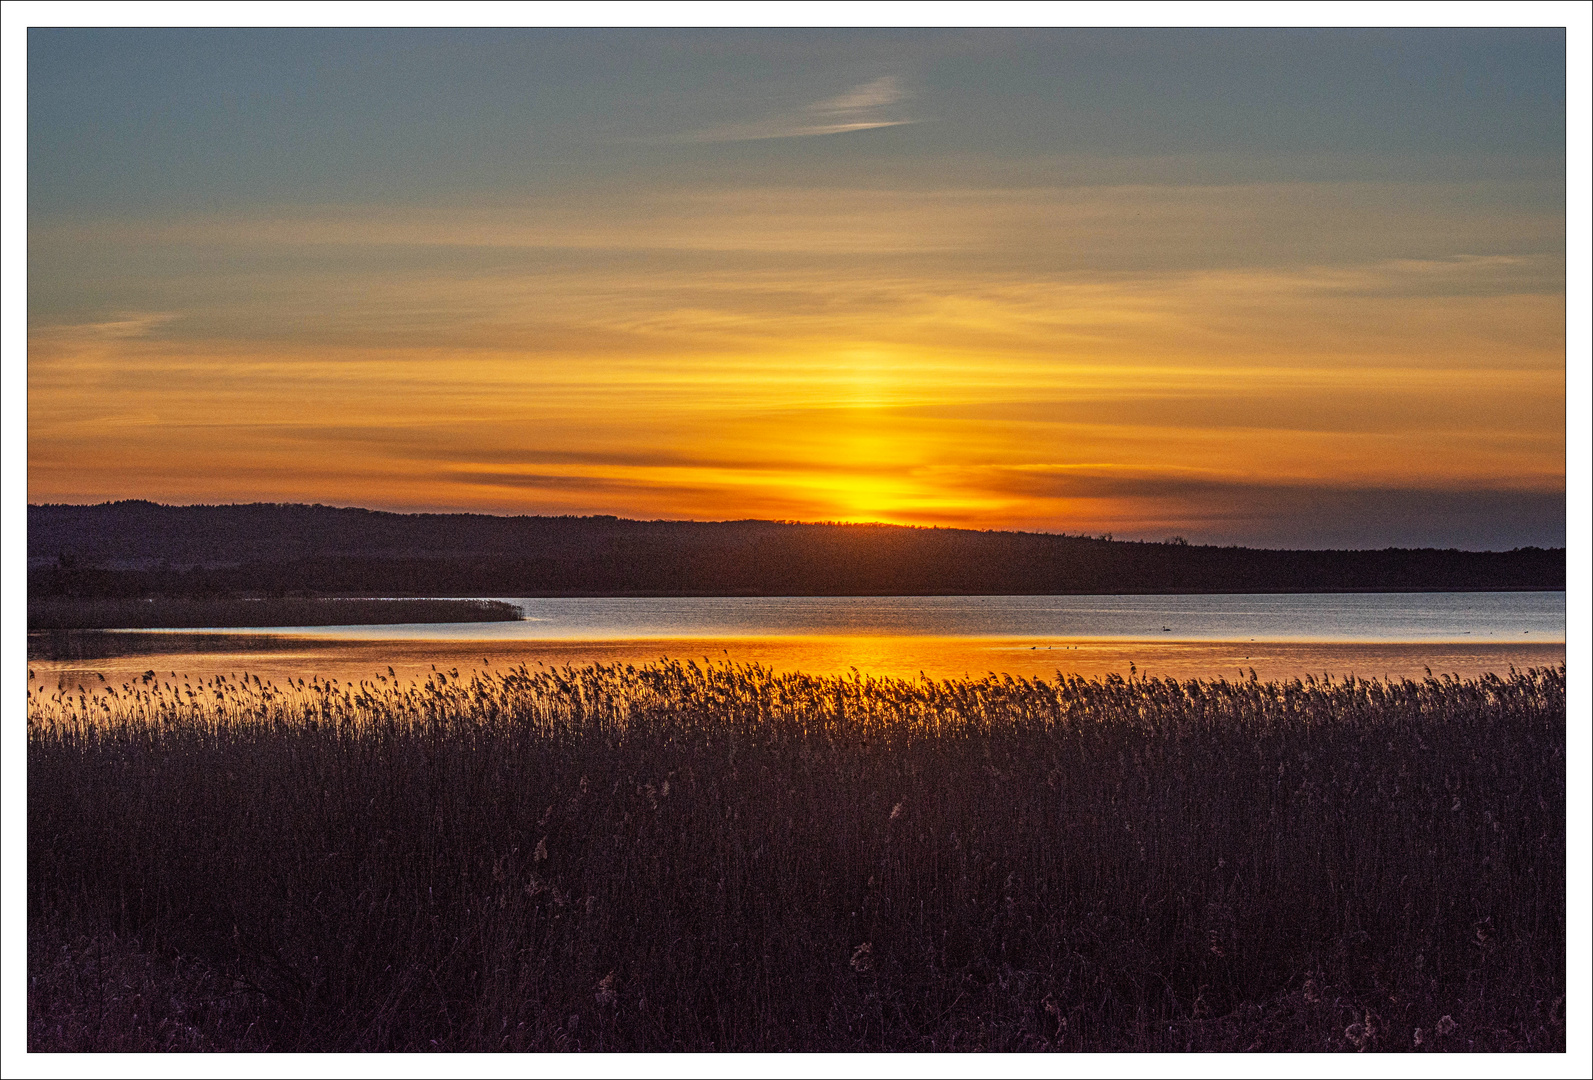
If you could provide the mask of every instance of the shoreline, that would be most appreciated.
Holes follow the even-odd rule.
[[[41,647],[45,635],[29,635],[29,666],[40,683],[85,679],[118,682],[151,669],[193,675],[215,675],[247,670],[264,678],[334,678],[354,682],[392,668],[404,678],[423,678],[432,667],[490,671],[525,664],[550,668],[604,664],[643,664],[666,658],[725,661],[816,675],[860,673],[910,679],[979,677],[991,672],[1026,678],[1127,676],[1133,671],[1154,678],[1229,678],[1253,668],[1264,682],[1325,675],[1422,680],[1429,672],[1467,677],[1565,664],[1565,643],[1473,643],[1174,642],[1087,639],[840,637],[741,638],[697,637],[570,640],[413,639],[355,640],[299,635],[92,631],[65,634],[76,647],[49,656]],[[83,648],[97,643],[120,646],[116,650]]]
[[[506,622],[520,619],[521,612],[513,605],[486,599],[289,597],[285,598],[211,598],[157,597],[116,599],[28,598],[28,633],[59,630],[129,630],[152,629],[197,630],[207,627],[230,628],[259,628],[358,625],[429,624],[457,622]]]

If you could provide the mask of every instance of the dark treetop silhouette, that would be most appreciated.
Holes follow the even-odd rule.
[[[1524,548],[1503,552],[1415,549],[1294,551],[1119,541],[1055,534],[755,521],[703,522],[622,520],[611,517],[506,517],[470,514],[403,514],[315,505],[263,504],[182,507],[129,501],[92,506],[44,505],[28,507],[29,598],[59,597],[351,595],[355,596],[608,595],[894,595],[1546,590],[1565,588],[1565,549]]]

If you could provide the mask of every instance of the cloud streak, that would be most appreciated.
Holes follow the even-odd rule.
[[[1281,182],[1277,185],[875,189],[765,185],[553,193],[508,206],[282,206],[229,215],[48,223],[29,230],[29,497],[92,502],[131,495],[174,501],[329,501],[409,508],[712,518],[760,516],[1026,528],[1285,543],[1461,542],[1508,546],[1564,536],[1564,224],[1552,215],[1480,214],[1477,189]],[[809,123],[861,123],[901,106],[900,86],[877,79],[807,108]],[[1431,530],[1398,508],[1408,502],[1440,524]]]
[[[884,76],[854,87],[841,94],[814,103],[799,111],[778,114],[755,121],[720,125],[673,137],[667,141],[690,143],[715,143],[794,138],[846,133],[916,123],[921,121],[895,113],[892,108],[911,98],[896,76]]]

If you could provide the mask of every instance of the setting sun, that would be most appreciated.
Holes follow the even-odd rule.
[[[8,406],[27,498],[6,593],[6,1076],[81,1052],[452,1053],[478,1073],[491,1053],[603,1053],[602,1069],[760,1072],[763,1054],[820,1053],[877,1071],[881,1054],[987,1055],[969,1069],[1035,1071],[1033,1053],[1131,1054],[1282,1054],[1446,1052],[1522,1053],[1522,1070],[1585,1077],[1587,775],[1586,566],[1586,495],[1586,177],[1588,4],[1393,6],[1393,15],[1533,27],[83,27],[99,6],[6,3]],[[1199,21],[1207,8],[1106,5],[693,5],[686,18],[862,22],[899,17]],[[219,21],[627,17],[626,6],[622,5],[192,5]],[[1209,11],[1307,22],[1389,15],[1383,5],[1250,5]]]
[[[573,33],[511,37],[486,47],[497,65],[446,93],[488,96],[525,80],[551,96],[532,122],[545,153],[490,149],[477,168],[431,184],[423,158],[384,173],[393,148],[338,143],[331,130],[387,123],[384,112],[318,87],[307,150],[337,167],[303,187],[242,141],[224,144],[257,174],[211,173],[127,141],[116,146],[167,181],[125,191],[55,135],[73,78],[108,87],[135,76],[122,60],[91,74],[48,33],[33,37],[38,158],[29,226],[28,484],[31,501],[319,501],[411,510],[613,514],[640,518],[841,520],[1198,538],[1222,543],[1546,544],[1563,538],[1565,337],[1563,151],[1560,122],[1503,123],[1506,99],[1465,99],[1471,120],[1408,134],[1418,147],[1391,157],[1382,109],[1348,103],[1320,149],[1283,134],[1223,128],[1188,106],[1206,142],[1145,154],[1158,109],[1125,90],[1123,129],[1081,145],[1062,115],[1105,61],[1082,45],[1054,58],[998,34],[926,35],[792,75],[782,92],[797,111],[748,102],[756,121],[715,120],[683,90],[667,110],[616,99],[602,135],[576,121],[592,80],[547,51],[603,48],[598,39]],[[1052,97],[1014,99],[1028,126],[983,125],[958,111],[978,49],[1000,47]],[[1214,61],[1188,73],[1196,100],[1230,103],[1250,94]],[[1556,88],[1524,70],[1514,96],[1548,119],[1564,113]],[[174,124],[211,124],[200,93],[170,74]],[[709,39],[676,34],[682,64],[713,70]],[[1402,492],[1439,508],[1441,519],[1388,516]],[[226,48],[183,79],[225,79]],[[1361,63],[1376,68],[1381,46],[1367,38]]]

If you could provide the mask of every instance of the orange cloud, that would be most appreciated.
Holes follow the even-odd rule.
[[[379,506],[713,518],[760,516],[1082,530],[1221,530],[1244,499],[1274,515],[1301,512],[1307,490],[1378,514],[1379,498],[1331,492],[1487,492],[1547,497],[1564,488],[1564,283],[1553,218],[1490,210],[1476,190],[1451,197],[1370,186],[1276,185],[1252,188],[878,192],[769,189],[659,193],[604,208],[602,192],[508,210],[355,208],[134,224],[45,224],[30,234],[29,459],[30,500],[327,501]],[[139,276],[118,269],[130,251],[163,270]]]

